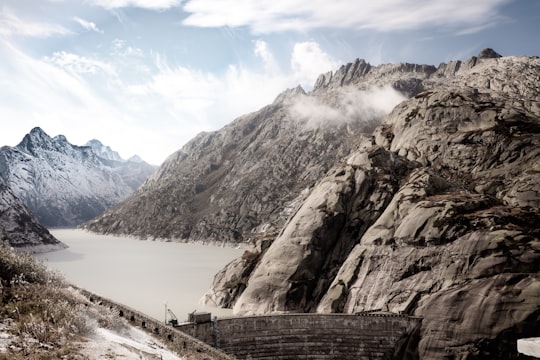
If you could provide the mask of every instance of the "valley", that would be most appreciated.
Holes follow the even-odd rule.
[[[434,65],[399,63],[373,66],[361,58],[319,77],[311,91],[298,87],[283,91],[271,104],[238,118],[218,131],[200,133],[134,186],[129,187],[113,153],[95,143],[81,147],[70,145],[62,135],[52,138],[36,127],[15,147],[2,147],[0,163],[6,209],[19,209],[23,217],[4,211],[2,235],[16,247],[31,213],[23,209],[44,210],[43,221],[50,215],[64,224],[78,224],[81,230],[42,230],[42,244],[69,244],[69,249],[41,255],[52,267],[65,271],[69,281],[161,319],[166,302],[181,318],[203,292],[206,306],[219,306],[245,320],[252,316],[271,319],[242,325],[265,327],[280,320],[296,322],[294,314],[312,314],[310,320],[332,314],[385,316],[422,319],[406,330],[406,338],[395,338],[388,353],[373,356],[421,359],[517,359],[516,342],[521,337],[539,337],[540,305],[540,126],[540,58],[533,56],[502,56],[492,49],[484,49],[476,56]]]

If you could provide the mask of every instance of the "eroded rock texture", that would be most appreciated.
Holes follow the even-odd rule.
[[[361,140],[359,148],[327,173],[296,208],[271,245],[255,248],[220,273],[206,297],[208,301],[231,307],[239,314],[316,311],[353,313],[379,309],[424,317],[417,352],[421,359],[508,359],[517,357],[516,338],[540,335],[540,135],[540,62],[538,58],[499,57],[487,52],[462,64],[453,64],[453,77],[444,79],[436,72],[423,83],[423,92],[397,106],[374,132],[372,138]],[[437,71],[451,71],[445,63]]]

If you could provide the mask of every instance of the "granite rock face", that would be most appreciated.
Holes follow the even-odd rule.
[[[205,297],[205,302],[232,308],[238,314],[262,314],[280,312],[354,313],[378,310],[415,315],[424,318],[413,348],[402,352],[423,359],[516,359],[516,338],[539,336],[540,306],[540,145],[540,59],[536,57],[503,57],[488,48],[475,57],[439,65],[390,64],[374,67],[360,59],[334,72],[322,75],[308,95],[300,87],[283,92],[272,105],[240,118],[218,132],[201,134],[172,156],[132,197],[84,226],[93,231],[152,237],[250,243],[254,246],[220,272]],[[376,99],[390,99],[375,107]]]
[[[247,242],[253,232],[280,227],[288,215],[288,209],[301,192],[315,182],[334,163],[335,159],[348,155],[355,145],[354,139],[364,131],[364,126],[375,127],[360,121],[330,128],[309,128],[304,124],[291,120],[287,105],[279,101],[257,112],[238,119],[218,132],[201,134],[167,159],[164,165],[136,192],[124,202],[84,225],[88,230],[105,233],[121,233],[143,237],[220,241],[232,243]]]
[[[436,69],[425,66],[404,66],[400,70],[392,66],[368,67],[379,75],[365,78],[361,85],[355,85],[360,73],[338,72],[316,90],[307,94],[299,87],[285,91],[271,104],[256,112],[243,116],[216,132],[200,134],[177,152],[171,155],[152,177],[136,192],[124,202],[85,224],[83,228],[100,233],[128,234],[140,237],[166,238],[184,241],[195,240],[235,243],[249,243],[257,234],[275,231],[281,228],[303,194],[340,159],[349,155],[358,145],[358,138],[372,131],[396,104],[406,99],[399,86],[398,73],[415,84],[428,77]],[[352,75],[354,82],[346,81]]]
[[[422,82],[423,91],[397,106],[368,139],[358,140],[358,149],[328,171],[297,206],[273,242],[262,242],[217,275],[213,286],[206,296],[207,301],[234,308],[237,314],[257,314],[279,312],[357,312],[379,310],[423,316],[416,352],[420,359],[517,359],[516,338],[539,336],[540,306],[540,106],[540,59],[532,57],[497,57],[494,52],[486,51],[465,63],[441,66]]]

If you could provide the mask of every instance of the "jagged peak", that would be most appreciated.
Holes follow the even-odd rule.
[[[35,148],[50,148],[54,145],[54,140],[44,131],[39,127],[34,127],[29,133],[25,135],[23,139],[16,147],[22,150],[26,150],[32,153]]]
[[[49,139],[53,139],[40,127],[35,127],[26,135],[35,138],[40,138]]]
[[[339,69],[334,72],[331,71],[320,75],[317,79],[313,87],[313,91],[323,88],[330,87],[342,86],[349,82],[352,78],[356,76],[360,76],[364,75],[370,71],[372,67],[372,65],[363,59],[357,58],[355,61],[341,66]]]
[[[405,90],[406,93],[415,93],[417,89],[407,89],[409,85],[404,86],[405,83],[415,79],[420,79],[427,78],[438,69],[432,65],[408,63],[404,62],[400,63],[391,63],[374,66],[363,59],[358,58],[354,62],[341,66],[336,72],[328,72],[319,76],[314,85],[314,92],[322,91],[328,88],[337,88],[360,82],[366,80],[365,87],[391,85],[400,91]],[[399,74],[408,74],[403,76]]]
[[[63,135],[58,135],[53,138],[53,140],[55,140],[57,142],[67,143],[68,142],[67,138]]]
[[[132,162],[141,163],[145,161],[138,155],[134,155],[130,157],[127,161],[130,162]]]
[[[470,70],[478,64],[479,60],[500,58],[503,56],[490,48],[486,48],[481,50],[477,56],[472,56],[467,59],[463,61],[459,60],[454,60],[447,63],[441,63],[437,69],[434,77],[451,77],[456,75],[462,72]]]
[[[92,139],[86,143],[85,146],[90,147],[95,154],[100,157],[108,160],[121,161],[125,161],[119,154],[119,153],[111,149],[111,147],[105,145],[100,141],[96,139]]]
[[[94,145],[103,146],[102,142],[96,139],[92,139],[88,141],[85,146],[90,146]]]
[[[491,48],[486,48],[482,50],[481,50],[477,57],[477,58],[481,59],[494,58],[498,58],[502,57],[502,56]]]
[[[280,103],[288,99],[294,98],[295,97],[299,95],[306,95],[306,93],[304,89],[299,85],[294,88],[290,88],[285,90],[279,94],[276,98],[273,103]]]

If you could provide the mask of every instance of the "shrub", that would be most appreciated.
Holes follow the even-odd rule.
[[[45,284],[52,282],[61,281],[61,277],[47,269],[45,265],[39,262],[30,255],[25,253],[18,253],[12,250],[8,243],[2,242],[0,245],[0,279],[4,285],[11,286],[14,282],[17,283],[24,282]]]
[[[3,305],[0,309],[0,322],[11,323],[10,328],[15,337],[8,351],[10,359],[26,358],[47,359],[55,359],[69,346],[70,340],[89,335],[95,330],[97,322],[89,315],[88,306],[69,289],[61,276],[48,270],[43,264],[34,259],[31,255],[15,252],[5,244],[0,244],[0,280],[3,285],[0,289],[1,300]]]

